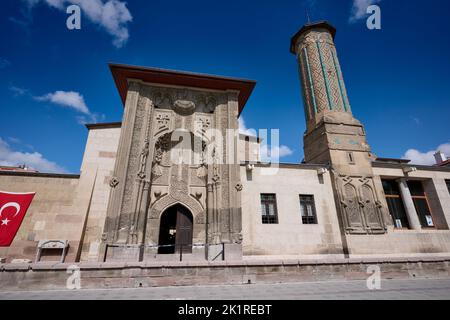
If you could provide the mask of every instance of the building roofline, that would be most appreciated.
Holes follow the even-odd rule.
[[[32,177],[53,178],[74,179],[79,179],[81,175],[77,174],[65,174],[51,173],[31,172],[24,172],[4,171],[0,171],[0,176],[23,176]]]
[[[440,167],[444,167],[450,165],[450,159],[447,160],[442,162],[436,165],[436,166]]]
[[[122,126],[122,122],[110,122],[108,123],[101,123],[89,124],[85,124],[85,125],[88,130],[97,129],[117,128],[119,128]]]
[[[450,167],[429,166],[423,165],[408,164],[390,163],[375,161],[372,162],[372,167],[379,168],[386,168],[401,169],[409,167],[414,167],[418,169],[418,170],[429,171],[433,171],[450,172]]]
[[[128,79],[140,80],[144,82],[157,84],[189,87],[203,89],[222,90],[220,91],[235,90],[239,92],[238,103],[239,101],[239,114],[243,111],[244,107],[250,96],[257,82],[252,80],[227,77],[212,75],[188,72],[155,68],[112,63],[109,66],[123,104],[125,104],[128,88]]]
[[[296,53],[295,47],[298,39],[302,34],[313,29],[324,28],[328,30],[334,39],[336,34],[336,28],[327,21],[316,21],[318,22],[309,23],[304,25],[291,39],[290,52],[294,54]]]
[[[254,165],[254,166],[263,168],[265,167],[269,168],[273,166],[274,166],[275,169],[277,165],[279,168],[296,169],[305,169],[316,170],[322,168],[330,169],[329,165],[320,164],[316,164],[294,163],[283,163],[273,164],[260,162],[242,161],[240,165],[243,166],[250,164]]]
[[[252,141],[250,142],[257,141],[255,142],[259,143],[263,140],[261,138],[253,135],[243,134],[245,133],[239,133],[239,139],[242,140],[246,140],[246,138],[249,138],[249,142]]]
[[[377,162],[390,163],[402,163],[406,164],[411,162],[411,160],[405,159],[387,158],[382,158],[380,157],[376,159]]]

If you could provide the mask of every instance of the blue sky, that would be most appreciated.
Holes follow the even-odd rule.
[[[446,0],[414,1],[333,0],[185,1],[53,0],[2,0],[0,14],[0,105],[3,120],[0,129],[0,165],[27,163],[42,171],[79,172],[87,134],[83,122],[109,122],[121,120],[123,108],[107,65],[112,62],[181,70],[253,79],[258,83],[242,115],[247,128],[279,128],[284,157],[283,162],[300,162],[303,158],[303,135],[305,127],[296,59],[289,51],[289,38],[307,21],[305,12],[308,7],[312,20],[329,20],[337,29],[336,43],[354,115],[364,124],[374,153],[381,157],[399,157],[408,156],[418,163],[431,163],[432,154],[438,147],[450,155],[450,43],[448,17],[450,13],[450,3]],[[377,1],[382,13],[382,30],[366,29],[366,16],[353,20],[356,6],[363,7]],[[81,30],[67,30],[65,8],[71,3],[80,3],[82,8]]]

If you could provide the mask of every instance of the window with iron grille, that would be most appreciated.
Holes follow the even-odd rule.
[[[317,218],[314,200],[314,196],[312,195],[300,195],[300,208],[302,220],[303,224],[317,224]]]
[[[276,201],[276,195],[274,194],[261,194],[261,203],[262,223],[265,224],[278,224],[278,217]]]

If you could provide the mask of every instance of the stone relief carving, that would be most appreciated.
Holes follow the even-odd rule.
[[[203,209],[199,203],[188,194],[179,194],[176,198],[171,194],[163,196],[152,205],[150,212],[149,219],[158,219],[164,210],[169,207],[175,204],[180,203],[186,206],[192,213],[194,217],[195,217],[202,213]]]
[[[119,179],[116,177],[112,177],[110,180],[109,184],[111,188],[113,188],[117,187],[119,183]]]
[[[155,149],[153,165],[152,172],[152,180],[154,180],[162,176],[163,174],[163,168],[161,164],[163,160],[164,154],[170,150],[171,138],[171,133],[167,133],[158,138],[158,139],[155,144]]]
[[[223,93],[207,92],[209,93],[194,90],[171,88],[166,88],[152,87],[148,89],[150,98],[152,99],[156,107],[162,109],[171,109],[181,115],[186,116],[193,114],[194,112],[213,113],[218,104],[227,102]]]
[[[145,139],[143,148],[140,155],[140,159],[139,170],[138,175],[137,173],[138,178],[142,180],[146,178],[145,170],[146,168],[147,158],[149,154],[149,142],[148,138],[146,139]]]
[[[174,110],[178,113],[182,115],[189,115],[193,113],[196,107],[195,103],[191,101],[187,100],[176,100],[174,103]]]
[[[207,131],[211,126],[211,121],[210,117],[204,116],[197,116],[195,120],[195,128],[194,130],[195,134],[199,136],[203,139],[209,140],[210,137],[207,136]]]
[[[344,208],[345,214],[347,229],[351,232],[361,232],[364,230],[364,226],[362,218],[359,207],[358,197],[356,188],[350,183],[347,183],[344,187],[344,200],[342,202]]]
[[[165,108],[163,107],[170,108],[173,104],[173,98],[169,89],[160,89],[159,91],[155,91],[153,92],[149,89],[151,96],[152,100],[156,107],[161,108]]]
[[[170,125],[171,119],[169,114],[167,113],[156,113],[155,119],[155,123],[156,123],[154,136],[158,136],[159,135],[165,131],[170,131]]]
[[[197,168],[196,173],[197,178],[201,179],[203,182],[206,181],[207,175],[207,169],[205,165],[201,165],[201,166]]]
[[[212,128],[225,132],[237,112],[237,103],[229,102],[229,93],[217,92],[207,92],[193,89],[164,88],[144,85],[137,98],[135,114],[127,128],[129,132],[126,151],[127,162],[123,177],[124,194],[115,229],[119,235],[113,241],[131,244],[137,243],[144,232],[154,241],[152,231],[159,229],[158,220],[163,211],[173,205],[179,203],[191,210],[196,224],[205,224],[210,217],[209,210],[216,215],[214,219],[214,234],[220,239],[240,243],[240,223],[237,211],[239,204],[234,202],[236,190],[240,190],[238,175],[230,166],[221,165],[226,154],[217,153],[213,167],[209,169],[205,157],[211,153],[213,144],[208,137],[208,129]],[[171,149],[179,145],[172,141],[171,132],[176,128],[189,130],[195,145],[194,155],[198,155],[201,149],[201,162],[194,165],[172,163],[169,158]],[[206,188],[209,173],[214,183],[214,190],[207,194]],[[111,179],[111,186],[117,185],[120,181]],[[223,145],[216,144],[217,151],[222,151]],[[207,228],[200,228],[206,237]],[[148,228],[143,227],[146,223]],[[146,202],[147,206],[141,204]]]
[[[120,237],[123,242],[125,235],[127,235],[131,225],[130,217],[134,207],[135,193],[137,186],[135,185],[136,175],[139,172],[140,158],[142,150],[142,142],[143,130],[147,130],[147,114],[149,111],[147,107],[148,98],[141,96],[139,96],[137,104],[133,130],[130,143],[131,147],[128,156],[128,165],[126,169],[126,175],[124,183],[123,200],[121,204],[119,222],[118,228]]]
[[[380,208],[382,207],[381,203],[377,200],[373,187],[373,181],[372,177],[366,177],[354,178],[344,175],[340,175],[338,179],[338,185],[341,201],[340,199],[342,209],[345,227],[347,232],[359,234],[364,233],[385,233],[385,227]]]
[[[170,151],[171,141],[171,135],[172,134],[168,133],[162,136],[156,141],[155,146],[155,153],[154,162],[156,163],[160,163],[162,162],[164,153]]]

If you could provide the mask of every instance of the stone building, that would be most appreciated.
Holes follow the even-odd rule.
[[[267,164],[259,161],[259,139],[238,134],[238,119],[255,85],[254,81],[115,64],[110,67],[124,106],[122,122],[87,125],[89,132],[80,175],[71,175],[13,171],[0,171],[0,190],[15,192],[36,192],[35,198],[11,247],[0,249],[0,256],[8,259],[34,259],[39,241],[64,240],[70,244],[65,261],[127,261],[178,260],[181,252],[185,261],[217,260],[266,259],[295,256],[316,258],[339,257],[443,255],[450,253],[450,168],[445,166],[412,166],[405,160],[379,158],[372,153],[362,124],[353,116],[334,42],[336,29],[325,21],[306,25],[291,39],[291,51],[298,60],[307,127],[304,137],[305,164]],[[41,260],[55,260],[55,253],[43,250]]]

